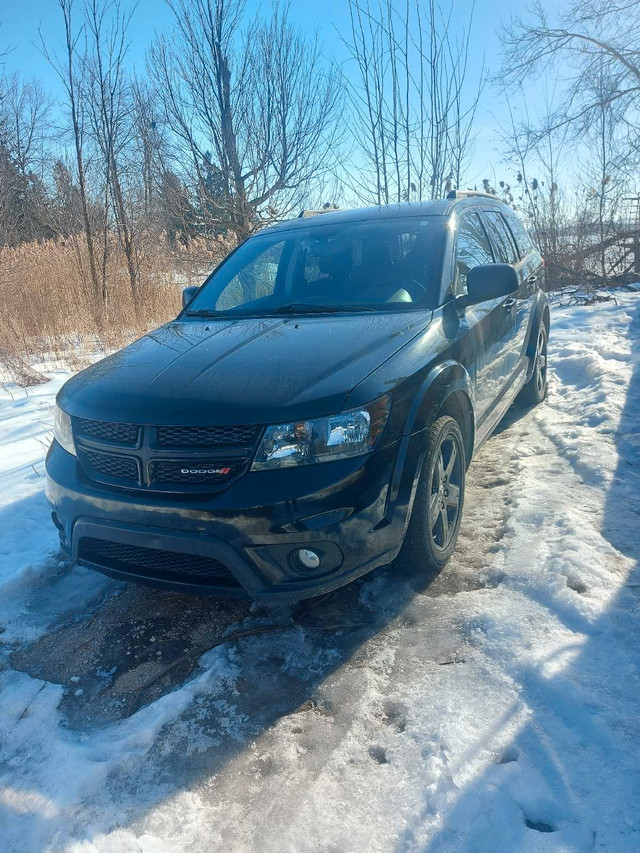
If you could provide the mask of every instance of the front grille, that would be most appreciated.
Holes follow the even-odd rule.
[[[78,460],[87,477],[110,486],[190,494],[203,494],[219,489],[247,468],[262,432],[262,427],[246,425],[208,426],[150,426],[104,422],[74,417],[73,424]]]
[[[138,467],[135,457],[118,456],[114,454],[89,451],[85,451],[83,455],[92,470],[100,475],[115,479],[137,482],[138,478]]]
[[[140,427],[134,424],[111,423],[79,418],[75,420],[77,432],[83,435],[100,440],[126,445],[135,446],[138,440]]]
[[[187,459],[180,461],[155,461],[151,467],[151,481],[155,483],[178,484],[182,483],[203,485],[220,483],[224,482],[234,475],[242,466],[235,462],[193,462]]]
[[[203,426],[195,427],[163,426],[157,427],[157,441],[159,445],[175,447],[206,447],[236,445],[245,446],[252,446],[257,440],[261,427],[237,425],[230,426]]]
[[[220,586],[239,587],[238,582],[224,564],[214,558],[131,545],[86,537],[80,541],[79,554],[80,558],[99,566],[133,572],[150,578],[184,580],[189,582]]]

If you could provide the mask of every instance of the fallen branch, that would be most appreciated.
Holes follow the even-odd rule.
[[[43,682],[43,683],[24,709],[15,724],[17,726],[21,721],[27,714],[31,706],[38,696],[44,689],[47,685],[48,682]]]

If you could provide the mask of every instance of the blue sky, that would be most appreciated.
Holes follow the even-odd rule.
[[[4,60],[6,71],[18,70],[27,77],[38,77],[54,95],[60,95],[59,85],[48,64],[38,51],[38,26],[42,30],[49,44],[60,44],[62,39],[61,13],[56,0],[0,0],[0,49],[9,46],[12,50]],[[347,33],[349,24],[346,0],[292,0],[290,13],[299,26],[311,34],[317,30],[327,55],[340,62],[345,60],[345,51],[341,41],[341,33]],[[496,124],[507,120],[507,115],[493,88],[487,84],[476,117],[478,136],[470,180],[479,182],[485,177],[498,180],[506,175]],[[499,64],[499,27],[509,21],[509,16],[519,11],[498,0],[478,0],[474,14],[471,66],[469,78],[474,86],[484,64],[489,72],[496,71]],[[146,50],[154,34],[170,27],[172,14],[163,0],[139,0],[130,25],[130,45],[129,59],[131,66],[142,69]],[[461,26],[468,20],[472,0],[455,0],[452,20]],[[527,95],[529,108],[534,110],[541,98],[540,91],[533,89]],[[248,0],[248,14],[269,4]],[[76,1],[76,15],[80,14],[80,2]],[[129,0],[123,0],[123,7],[127,7]],[[553,0],[552,7],[559,1]]]

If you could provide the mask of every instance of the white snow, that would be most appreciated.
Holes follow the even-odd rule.
[[[47,384],[27,392],[7,385],[0,395],[0,787],[0,849],[8,851],[287,851],[540,851],[640,851],[640,294],[624,294],[614,303],[553,310],[550,347],[551,385],[548,401],[532,412],[513,411],[470,468],[467,505],[458,553],[441,577],[428,587],[388,570],[377,572],[311,611],[313,618],[289,629],[240,639],[206,652],[192,676],[130,716],[113,722],[68,717],[62,697],[85,698],[82,673],[74,669],[63,685],[14,669],[11,655],[64,624],[102,614],[107,602],[116,608],[124,587],[93,573],[58,562],[55,533],[43,493],[43,461],[51,430],[53,398],[66,376],[59,370]],[[287,621],[288,609],[249,615],[241,627]],[[105,682],[115,674],[107,664],[96,673]],[[162,592],[147,600],[162,609]]]

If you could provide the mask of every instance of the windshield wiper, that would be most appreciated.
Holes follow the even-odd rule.
[[[319,313],[317,314],[348,312],[374,312],[379,309],[370,305],[349,304],[319,305],[311,303],[292,303],[271,309],[268,309],[268,313],[281,314],[292,314]]]
[[[370,305],[347,304],[335,305],[321,305],[310,303],[291,303],[286,305],[264,308],[259,311],[242,311],[242,307],[220,311],[209,309],[202,309],[185,312],[187,317],[195,316],[208,318],[241,319],[279,315],[314,314],[333,314],[343,312],[375,312],[381,309]]]
[[[326,313],[334,313],[339,310],[338,307],[330,305],[321,305],[310,303],[291,303],[271,308],[265,309],[265,313],[281,314]]]

